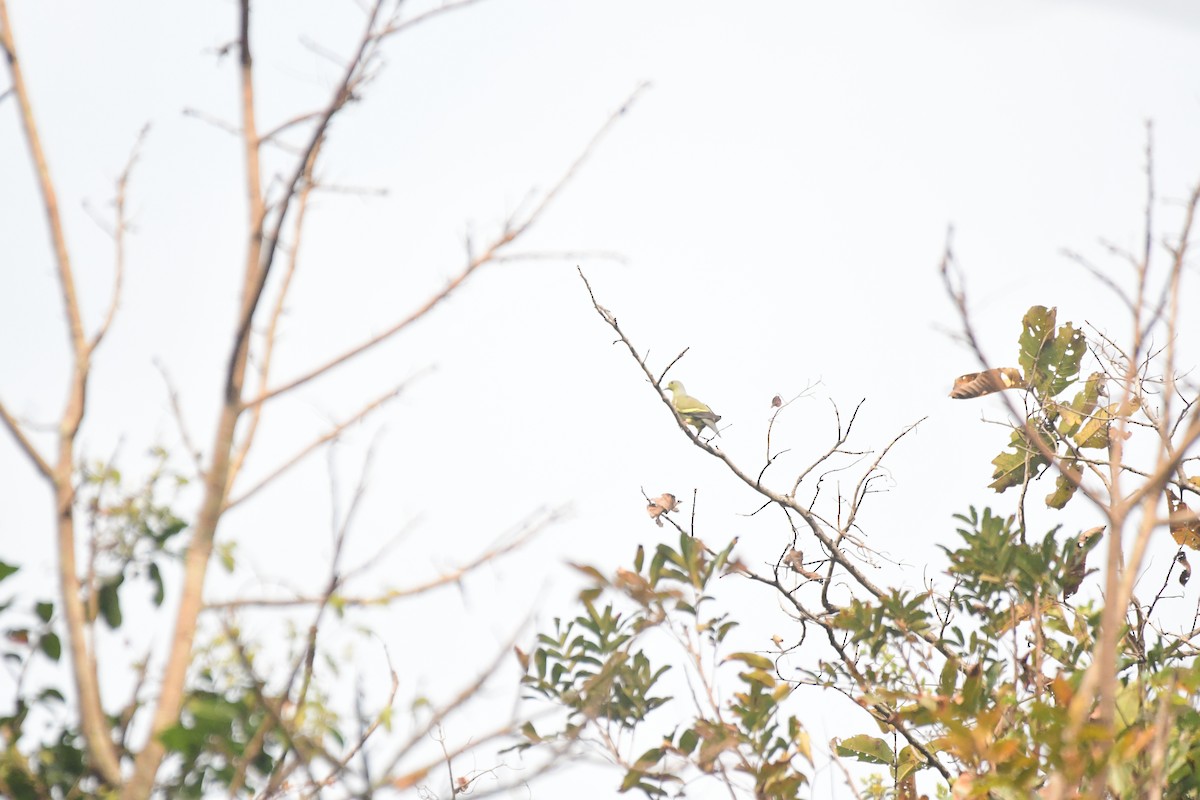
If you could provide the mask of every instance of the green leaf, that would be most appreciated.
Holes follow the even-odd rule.
[[[637,786],[645,773],[635,769],[631,769],[626,774],[619,788],[619,792],[624,793]]]
[[[1086,350],[1086,337],[1069,322],[1055,331],[1056,310],[1033,305],[1023,318],[1023,329],[1019,340],[1020,348],[1019,360],[1028,384],[1044,399],[1048,399],[1063,391],[1077,378],[1082,357]]]
[[[169,539],[178,534],[187,528],[187,522],[172,515],[168,514],[166,519],[166,523],[160,531],[152,532],[151,536],[160,547],[166,543]]]
[[[958,659],[948,658],[944,664],[940,675],[939,688],[939,692],[943,695],[949,696],[953,693],[957,683],[958,671]]]
[[[656,585],[660,579],[667,558],[667,554],[672,551],[664,545],[660,545],[656,550],[651,562],[649,570],[649,580],[652,586]]]
[[[1083,332],[1069,323],[1060,328],[1055,339],[1044,352],[1046,356],[1046,366],[1053,377],[1046,389],[1046,397],[1053,397],[1068,388],[1078,378],[1081,360],[1086,350],[1086,338]]]
[[[1053,334],[1056,318],[1056,309],[1042,306],[1033,306],[1024,314],[1022,331],[1019,341],[1019,363],[1031,386],[1035,385],[1034,367],[1046,343]]]
[[[1021,485],[1026,479],[1027,469],[1031,476],[1036,475],[1041,468],[1049,463],[1047,458],[1030,443],[1023,430],[1015,430],[1012,435],[1009,446],[1010,450],[1003,451],[990,462],[996,467],[993,473],[993,482],[988,486],[998,492],[1002,492],[1011,487]],[[1049,449],[1053,449],[1055,443],[1047,437],[1043,437],[1043,442]]]
[[[219,543],[216,548],[218,557],[223,568],[230,574],[234,571],[236,564],[234,554],[236,547],[236,542],[231,541]]]
[[[9,564],[3,561],[0,561],[0,582],[19,570],[19,566]]]
[[[1077,490],[1078,482],[1082,479],[1083,471],[1082,467],[1073,459],[1066,458],[1061,461],[1062,472],[1056,477],[1055,490],[1046,497],[1047,506],[1057,509],[1062,509],[1073,496]]]
[[[164,585],[160,569],[156,563],[152,562],[149,568],[149,576],[155,588],[152,600],[156,608],[160,607],[164,601],[165,591]]]
[[[53,615],[54,605],[52,602],[43,601],[36,604],[35,610],[37,615],[42,622],[48,623]]]
[[[753,668],[764,670],[774,670],[774,662],[769,658],[756,653],[742,652],[732,654],[724,659],[726,662],[731,661],[740,661]]]
[[[908,775],[926,765],[923,756],[911,746],[905,746],[900,751],[897,758],[896,780],[900,781],[905,779]]]
[[[774,674],[765,670],[756,669],[749,672],[741,673],[740,676],[743,680],[749,683],[757,683],[763,686],[767,689],[773,689],[776,685],[776,679]]]
[[[1083,391],[1079,392],[1069,404],[1056,403],[1054,407],[1060,417],[1058,428],[1063,435],[1074,435],[1085,420],[1090,416],[1097,405],[1101,389],[1105,386],[1106,376],[1100,372],[1094,372],[1086,379]]]
[[[726,546],[713,560],[710,566],[709,574],[720,571],[727,563],[733,549],[738,543],[739,539],[735,536]]]
[[[863,734],[848,738],[838,743],[837,748],[838,755],[844,757],[852,757],[862,762],[886,765],[891,765],[894,760],[892,752],[889,746],[884,740]]]
[[[158,737],[161,743],[168,751],[177,752],[185,752],[192,749],[198,750],[203,740],[202,736],[178,724],[161,732]]]
[[[39,642],[39,646],[42,651],[47,657],[56,662],[60,659],[62,652],[62,646],[60,638],[55,634],[51,632],[42,636]]]
[[[633,767],[634,770],[644,770],[648,769],[659,762],[665,756],[665,748],[657,747],[649,750],[644,753],[638,758]]]
[[[100,612],[108,626],[113,629],[119,628],[123,621],[118,592],[118,588],[124,580],[123,574],[118,576],[115,580],[111,580],[101,586],[98,597]]]
[[[60,702],[65,702],[64,695],[57,689],[51,687],[42,690],[38,695],[37,698],[39,702],[48,702],[52,700]]]
[[[789,719],[789,729],[793,729],[792,734],[792,738],[798,752],[806,758],[811,765],[813,762],[810,733],[806,730],[800,727],[798,722],[794,717]]]

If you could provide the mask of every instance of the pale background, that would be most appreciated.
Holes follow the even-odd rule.
[[[1014,362],[1021,314],[1036,302],[1120,336],[1128,329],[1118,303],[1059,250],[1082,250],[1123,280],[1129,274],[1096,240],[1137,248],[1145,199],[1145,121],[1153,120],[1159,231],[1174,230],[1178,202],[1200,176],[1200,8],[1189,2],[840,3],[579,2],[492,0],[419,28],[387,48],[388,68],[333,128],[321,174],[332,183],[390,189],[386,198],[326,194],[316,203],[274,370],[283,379],[390,325],[461,268],[465,232],[484,242],[533,189],[549,187],[602,122],[642,80],[652,83],[519,249],[617,251],[626,261],[581,260],[595,291],[658,371],[686,346],[691,349],[671,373],[724,416],[722,445],[743,466],[758,471],[770,398],[820,385],[785,414],[774,442],[793,449],[770,474],[779,488],[833,440],[831,398],[845,414],[866,397],[854,446],[877,449],[913,421],[929,417],[890,457],[891,492],[873,497],[862,523],[871,543],[903,563],[880,576],[914,586],[943,567],[934,545],[953,543],[952,513],[1002,500],[984,488],[1005,433],[979,420],[1002,416],[997,401],[950,402],[950,381],[978,365],[948,334],[957,324],[936,271],[950,225],[983,342],[998,364]],[[667,536],[647,520],[640,491],[700,497],[696,533],[715,544],[737,534],[747,563],[773,561],[787,540],[778,516],[748,518],[760,501],[686,440],[591,306],[571,259],[490,265],[419,326],[360,364],[336,372],[271,409],[249,472],[260,475],[364,399],[429,366],[436,367],[339,448],[342,486],[351,485],[367,443],[382,428],[370,490],[347,560],[354,564],[406,526],[411,534],[360,586],[412,585],[462,561],[542,507],[566,512],[529,550],[494,565],[461,588],[372,617],[401,667],[401,705],[422,691],[438,698],[472,675],[531,613],[537,625],[574,612],[568,559],[612,569]],[[82,204],[101,214],[140,127],[152,123],[129,197],[134,222],[122,312],[98,355],[82,444],[92,460],[119,452],[122,469],[136,477],[152,444],[181,451],[155,357],[177,381],[194,438],[209,443],[236,299],[243,229],[240,142],[181,111],[190,107],[236,122],[235,57],[212,54],[236,35],[233,3],[12,2],[11,15],[68,228],[87,321],[95,326],[109,294],[111,247]],[[11,96],[0,108],[0,397],[19,415],[45,423],[57,416],[64,392],[66,338],[41,212]],[[239,572],[215,577],[212,594],[321,585],[329,547],[326,461],[318,457],[224,521],[219,538],[239,541]],[[351,2],[264,3],[254,18],[263,128],[324,101],[337,70],[300,44],[300,36],[343,52],[361,25]],[[53,578],[49,496],[8,436],[0,436],[0,558],[26,566],[5,588],[44,597]],[[795,636],[765,591],[731,585],[743,649],[770,649],[769,635]],[[818,744],[871,726],[850,704],[809,694],[801,714]],[[535,798],[580,791],[577,774],[531,788]],[[356,650],[356,664],[387,683],[378,653]],[[840,793],[838,772],[820,767],[817,796]],[[1150,563],[1155,583],[1174,547],[1165,543]],[[604,772],[594,796],[614,794],[619,775]],[[1030,527],[1045,530],[1061,519],[1039,510]],[[512,697],[502,678],[491,695],[501,705]],[[127,675],[106,673],[106,686],[124,687]]]

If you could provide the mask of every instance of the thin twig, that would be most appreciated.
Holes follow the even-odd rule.
[[[453,698],[433,711],[428,720],[413,731],[392,757],[382,774],[386,775],[393,773],[403,758],[433,730],[444,722],[447,717],[477,695],[503,660],[511,657],[512,649],[521,634],[519,627],[498,650],[492,660],[480,670],[476,679],[462,688]],[[495,735],[500,735],[512,731],[514,725],[510,724]],[[477,746],[479,740],[473,739],[471,746]]]
[[[5,0],[0,0],[0,49],[4,50],[21,123],[33,165],[51,242],[67,325],[72,356],[67,401],[60,418],[56,464],[52,468],[38,453],[6,410],[0,409],[4,423],[54,491],[58,575],[76,691],[80,727],[91,766],[110,787],[120,786],[124,778],[102,701],[95,655],[86,633],[86,615],[76,563],[77,544],[73,510],[75,492],[71,477],[75,466],[75,440],[84,419],[88,379],[91,366],[90,355],[57,196],[17,50]]]
[[[108,308],[102,323],[94,334],[89,346],[89,352],[94,352],[111,326],[119,305],[124,275],[125,259],[125,235],[128,229],[126,210],[127,190],[132,171],[138,159],[150,126],[146,124],[141,130],[136,140],[126,164],[117,181],[114,203],[115,209],[115,224],[112,232],[115,244],[113,287]]]
[[[201,110],[190,108],[184,108],[182,114],[186,117],[190,117],[199,120],[215,127],[222,131],[238,138],[243,137],[243,130],[236,125]]]
[[[192,459],[198,476],[204,476],[203,456],[201,451],[197,448],[188,431],[182,411],[178,392],[171,379],[164,364],[156,358],[153,363],[160,373],[165,383],[172,412],[180,437],[189,455]]]
[[[389,401],[399,396],[410,383],[406,381],[363,406],[360,410],[343,422],[335,424],[328,432],[312,441],[241,494],[226,501],[222,511],[227,511],[242,503],[283,475],[323,445],[335,440],[348,428],[366,417]]]
[[[293,230],[293,239],[282,281],[277,291],[274,305],[271,311],[262,347],[263,351],[258,371],[258,392],[262,392],[268,384],[274,349],[277,340],[279,323],[283,315],[288,294],[297,268],[301,242],[311,191],[313,187],[313,172],[320,150],[319,146],[313,149],[306,165],[304,181],[301,186]],[[261,418],[262,405],[255,407],[232,460],[227,481],[228,486],[232,488],[254,442]]]
[[[434,578],[411,586],[388,590],[371,596],[337,594],[338,606],[353,607],[386,606],[398,600],[424,594],[440,587],[459,583],[471,573],[502,556],[511,553],[528,543],[557,518],[557,512],[552,512],[537,522],[529,524],[512,540],[489,548],[466,563]],[[282,598],[244,598],[232,600],[216,601],[206,604],[205,610],[226,610],[240,608],[283,609],[312,605],[323,601],[323,595]],[[376,557],[364,563],[363,567],[379,563]],[[346,578],[363,568],[345,570]]]
[[[616,123],[648,85],[643,83],[626,99],[593,136],[567,170],[543,197],[540,203],[521,221],[513,225],[507,225],[501,235],[488,246],[485,251],[469,261],[464,270],[450,280],[444,288],[430,297],[416,309],[389,328],[277,388],[264,392],[243,404],[244,409],[252,408],[293,390],[321,376],[392,337],[426,315],[461,286],[482,266],[490,262],[510,244],[515,241],[533,226],[550,203],[570,181]]]
[[[405,20],[395,20],[379,33],[378,37],[391,36],[403,32],[433,19],[443,14],[456,11],[481,1],[479,0],[443,0],[441,5],[417,14]]]
[[[20,424],[8,411],[4,404],[0,401],[0,418],[13,437],[41,475],[53,484],[56,479],[54,470],[41,455],[34,444],[26,436]]]

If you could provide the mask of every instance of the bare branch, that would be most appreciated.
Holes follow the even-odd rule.
[[[363,749],[366,743],[384,722],[385,716],[377,713],[371,723],[361,732],[357,741],[336,765],[335,775],[345,770],[351,760],[362,751],[365,761],[366,753]],[[391,681],[389,695],[384,707],[391,708],[394,704],[399,685],[398,674],[393,666],[385,648],[385,657],[387,657],[388,665]],[[368,783],[370,783],[369,772],[366,776]]]
[[[524,234],[540,217],[544,210],[576,173],[602,140],[647,86],[643,83],[627,98],[620,108],[609,117],[566,171],[532,211],[518,223],[506,226],[502,234],[489,245],[486,250],[469,261],[464,270],[450,280],[444,288],[427,299],[421,306],[389,328],[304,374],[243,404],[243,408],[249,409],[295,389],[384,342],[427,314],[455,291],[480,267],[494,260],[506,247]]]
[[[426,763],[416,768],[406,770],[403,774],[394,776],[387,772],[370,784],[374,789],[387,787],[399,790],[410,789],[420,784],[430,773],[443,764],[446,758],[454,759],[487,743],[512,735],[514,727],[510,724],[505,724],[480,735],[473,735],[467,743],[446,752],[445,756]],[[504,785],[493,789],[478,791],[472,787],[468,796],[481,798],[512,790],[516,786]],[[522,784],[559,766],[553,758],[535,769],[533,773],[521,781]],[[455,795],[463,793],[460,787]]]
[[[326,433],[311,442],[282,464],[270,472],[242,494],[226,501],[223,510],[227,511],[245,501],[295,466],[318,448],[338,438],[347,428],[363,419],[386,403],[399,395],[408,385],[408,380],[367,404],[347,420],[337,424]]]
[[[290,719],[284,719],[283,703],[287,698],[287,692],[282,693],[279,699],[268,697],[265,681],[258,676],[236,630],[229,620],[225,619],[222,623],[227,638],[234,649],[241,667],[251,683],[257,701],[267,713],[268,719],[262,724],[272,723],[272,727],[281,732],[286,747],[298,756],[311,784],[317,785],[318,781],[312,764],[316,757],[323,754],[323,749],[316,743],[308,741],[307,737],[300,735]],[[280,762],[286,758],[286,751],[277,758]]]
[[[299,40],[301,46],[313,53],[325,59],[331,64],[344,72],[348,69],[348,65],[342,57],[307,36],[302,35]]]
[[[386,197],[389,193],[388,189],[381,187],[370,187],[354,186],[325,183],[317,183],[312,186],[313,191],[330,194],[337,194],[362,197]]]
[[[863,473],[856,487],[852,497],[850,509],[843,527],[848,530],[854,526],[861,503],[865,496],[866,484],[875,474],[883,460],[893,447],[904,437],[915,429],[929,417],[923,417],[916,422],[911,424],[894,437],[881,451],[869,468]]]
[[[275,139],[284,132],[293,127],[318,119],[321,115],[321,111],[314,111],[295,116],[278,125],[266,133],[260,136],[260,142],[269,142]]]
[[[258,369],[258,392],[264,391],[269,380],[271,364],[278,333],[278,327],[284,311],[287,297],[296,271],[306,216],[313,184],[313,171],[320,149],[319,145],[313,150],[306,166],[305,177],[301,187],[289,256],[281,284],[277,292],[264,338],[262,359]],[[261,418],[262,406],[256,406],[232,460],[227,485],[232,488],[253,444]]]
[[[261,190],[255,117],[255,102],[250,33],[250,0],[240,0],[239,11],[238,51],[243,121],[243,149],[245,153],[248,229],[249,233],[244,263],[241,314],[247,325],[238,329],[231,349],[222,400],[213,436],[210,468],[204,472],[203,497],[183,559],[183,577],[171,641],[161,675],[159,695],[152,714],[147,741],[134,760],[134,767],[121,792],[122,800],[145,800],[152,794],[155,779],[166,750],[159,734],[179,721],[198,617],[202,608],[203,592],[217,528],[228,496],[228,477],[244,385],[248,351],[248,323],[258,303],[263,220],[266,212]]]
[[[373,459],[375,442],[373,442],[365,457],[351,505],[344,518],[339,519],[337,510],[339,497],[336,475],[331,456],[329,474],[333,513],[332,525],[334,537],[333,552],[330,560],[328,581],[309,628],[305,647],[297,656],[282,691],[283,697],[290,697],[297,677],[301,677],[301,684],[294,701],[297,708],[303,709],[306,704],[314,670],[318,636],[321,620],[341,581],[340,563],[350,526],[366,487],[370,464]],[[344,764],[317,743],[315,750],[334,766],[326,781],[318,782],[309,768],[310,780],[316,790],[339,777]],[[289,743],[305,763],[307,769],[311,756],[299,747],[299,742],[293,737]],[[394,695],[398,681],[395,671],[391,669]]]
[[[436,709],[424,724],[419,726],[400,747],[383,771],[383,775],[391,774],[414,747],[432,731],[443,723],[445,719],[471,699],[475,697],[503,660],[509,657],[520,633],[521,625],[497,651],[491,661],[480,670],[476,679],[469,684],[463,687],[461,691],[447,702]],[[502,731],[511,732],[513,726],[509,724]],[[503,735],[500,731],[495,735]],[[477,744],[478,740],[472,739]]]
[[[834,412],[837,419],[837,436],[835,441],[825,453],[819,456],[805,469],[800,473],[794,482],[791,490],[793,497],[803,481],[813,470],[835,454],[841,452],[841,448],[846,444],[859,413],[867,399],[863,398],[856,405],[844,430],[841,425],[840,413],[834,403]]]
[[[1074,262],[1083,268],[1095,279],[1115,294],[1131,313],[1133,312],[1133,302],[1122,288],[1102,270],[1097,267],[1080,254],[1073,251],[1064,249],[1062,252],[1063,256]]]
[[[369,11],[367,22],[356,52],[326,108],[321,114],[295,169],[286,184],[276,212],[276,219],[270,230],[266,230],[266,211],[260,185],[259,164],[259,144],[255,123],[252,66],[249,45],[249,2],[242,0],[241,40],[245,142],[250,197],[252,242],[247,261],[242,308],[235,337],[234,358],[231,364],[231,375],[245,349],[254,316],[274,262],[282,229],[305,174],[311,172],[310,161],[322,142],[332,119],[351,98],[351,88],[374,40],[373,31],[383,0],[376,0]]]
[[[549,260],[560,261],[607,260],[623,264],[628,263],[628,257],[622,253],[614,251],[598,250],[586,250],[574,251],[569,250],[565,251],[522,251],[497,255],[492,258],[494,263],[503,263],[519,261]]]
[[[848,525],[840,526],[836,539],[823,529],[820,517],[797,502],[794,496],[777,492],[763,485],[759,479],[745,472],[725,453],[702,439],[684,424],[671,403],[663,394],[659,384],[634,345],[620,328],[614,315],[598,303],[591,286],[580,268],[578,272],[587,290],[597,314],[614,330],[658,394],[660,399],[672,413],[679,426],[695,445],[723,462],[728,470],[749,487],[789,514],[794,513],[802,519],[833,561],[844,568],[861,587],[877,598],[883,598],[885,594],[842,549],[840,543],[848,534]],[[925,631],[919,637],[944,654],[949,655],[943,643],[932,633]],[[885,451],[910,431],[911,427],[900,434]],[[789,593],[781,587],[781,592],[795,602]],[[918,746],[915,739],[910,738],[910,743]],[[839,439],[843,435],[839,427]],[[799,607],[804,614],[810,613]]]
[[[352,607],[385,606],[401,599],[427,593],[440,587],[459,583],[471,573],[495,560],[524,546],[558,518],[559,512],[551,511],[541,519],[527,524],[512,540],[492,546],[466,563],[427,581],[411,586],[388,590],[377,595],[361,596],[338,594],[339,606]],[[282,609],[313,605],[324,601],[324,595],[283,598],[247,598],[213,602],[206,605],[205,610],[226,610],[240,608],[269,608]],[[344,579],[379,561],[373,557],[359,567],[346,570]]]
[[[662,381],[670,370],[677,363],[684,357],[691,347],[685,347],[663,370],[656,382],[652,379],[656,386],[661,385]],[[607,321],[611,320],[610,324],[615,328],[616,326],[616,318],[606,309],[602,309],[602,315]],[[631,349],[631,343],[625,340],[626,347]],[[624,340],[623,333],[621,338]],[[595,300],[593,296],[593,301],[595,304]],[[644,358],[643,360],[643,369],[644,367]]]
[[[89,346],[89,353],[94,352],[109,329],[118,309],[123,281],[125,260],[125,234],[128,229],[126,214],[126,195],[130,177],[149,129],[148,123],[140,131],[125,166],[117,180],[114,202],[115,208],[115,223],[112,232],[115,243],[114,274],[114,282],[108,309],[100,326],[93,336]]]
[[[7,10],[7,1],[0,2],[0,46],[5,52],[13,84],[11,90],[16,98],[20,118],[35,170],[58,272],[58,278],[69,329],[69,338],[74,353],[78,357],[86,352],[86,343],[69,253],[66,243],[64,225],[60,214],[57,194],[50,172],[38,127],[34,115],[20,60],[17,53]]]
[[[431,20],[445,13],[456,11],[481,1],[479,0],[444,0],[441,5],[418,14],[406,20],[399,20],[393,19],[387,27],[378,34],[380,38],[397,34]]]
[[[0,0],[0,48],[4,51],[13,83],[12,88],[36,175],[55,259],[73,358],[66,403],[58,428],[58,455],[53,469],[41,458],[7,411],[2,412],[5,425],[54,489],[59,579],[76,688],[80,723],[92,768],[111,786],[120,786],[123,775],[102,702],[96,665],[86,633],[86,616],[77,569],[73,507],[75,498],[72,477],[75,439],[84,416],[87,383],[90,366],[88,348],[58,201],[15,44],[6,0]]]
[[[172,381],[164,364],[156,358],[153,363],[159,371],[165,383],[172,412],[182,441],[189,455],[192,459],[198,476],[204,476],[204,470],[201,451],[197,448],[189,434],[183,415],[177,390]]]
[[[36,447],[26,436],[20,424],[8,411],[4,404],[0,401],[0,418],[18,444],[37,469],[40,474],[52,484],[57,480],[53,469],[40,454]]]
[[[240,138],[243,136],[243,130],[234,124],[214,116],[201,110],[190,108],[183,108],[182,114],[186,117],[190,117],[202,121],[215,127],[233,136]]]

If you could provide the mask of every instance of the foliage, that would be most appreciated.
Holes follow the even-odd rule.
[[[188,524],[170,509],[188,480],[167,468],[167,452],[157,448],[149,454],[153,463],[150,474],[134,488],[125,488],[120,471],[107,464],[93,464],[79,473],[78,504],[86,510],[90,547],[84,587],[85,608],[91,635],[96,637],[98,624],[117,633],[126,625],[122,599],[133,595],[161,607],[166,590],[163,574],[170,574],[168,564],[178,559],[177,538],[185,534]],[[83,735],[61,706],[67,687],[47,678],[62,671],[45,669],[45,661],[58,662],[63,654],[60,613],[52,594],[44,599],[6,598],[0,605],[0,617],[6,642],[4,660],[19,673],[14,713],[0,719],[5,751],[0,758],[0,793],[17,799],[79,796],[80,791],[95,792],[97,785],[90,772]],[[114,722],[114,734],[124,739],[131,709]],[[0,565],[0,581],[19,571],[17,565]],[[57,721],[48,734],[39,733],[48,714]],[[38,725],[30,725],[31,711]],[[132,663],[128,668],[144,669]]]
[[[744,775],[760,798],[793,798],[809,780],[803,765],[811,762],[810,738],[797,717],[782,714],[782,706],[792,688],[776,674],[772,659],[750,652],[725,653],[723,644],[737,623],[721,612],[711,592],[719,578],[740,573],[743,567],[729,561],[736,539],[719,552],[710,551],[698,540],[681,533],[677,549],[660,543],[647,565],[640,547],[631,570],[620,570],[610,579],[594,568],[580,567],[593,584],[580,595],[585,613],[566,623],[556,620],[553,633],[539,635],[524,682],[532,695],[552,702],[564,711],[564,724],[552,732],[526,725],[524,750],[538,744],[595,738],[625,771],[620,791],[638,790],[649,797],[667,796],[669,784],[680,786],[700,776],[736,785]],[[691,709],[672,708],[676,723],[654,746],[628,757],[622,736],[648,723],[652,712],[668,702],[668,697],[650,694],[669,666],[656,666],[643,644],[655,633],[667,633],[684,657],[678,662],[688,679],[701,688]],[[734,685],[729,701],[717,702],[716,682],[727,679]],[[601,597],[610,599],[601,611],[595,604]],[[617,602],[626,610],[615,612]]]
[[[854,421],[840,430],[837,445],[803,471],[790,492],[776,492],[762,480],[770,465],[745,471],[725,453],[680,425],[696,447],[720,459],[732,475],[788,514],[790,543],[770,572],[757,572],[736,561],[732,545],[716,555],[652,501],[649,514],[659,526],[665,518],[681,532],[678,550],[660,545],[646,571],[640,549],[632,571],[619,569],[612,578],[587,566],[593,585],[580,596],[586,613],[540,637],[525,684],[565,715],[565,724],[551,733],[526,728],[527,747],[565,741],[599,749],[623,769],[622,791],[636,788],[648,796],[683,795],[695,775],[724,782],[733,796],[796,797],[808,784],[812,757],[801,714],[790,701],[796,686],[817,686],[852,699],[870,730],[830,742],[829,757],[887,769],[862,782],[859,796],[915,799],[917,775],[936,777],[938,795],[957,798],[1192,797],[1200,790],[1200,673],[1192,632],[1155,613],[1177,568],[1181,586],[1191,575],[1182,545],[1154,597],[1147,602],[1134,594],[1135,577],[1162,517],[1164,496],[1176,542],[1194,550],[1200,525],[1182,497],[1200,486],[1184,469],[1200,435],[1195,388],[1176,383],[1177,365],[1147,348],[1145,335],[1125,350],[1057,319],[1056,309],[1033,305],[1022,319],[1015,367],[959,377],[953,397],[970,398],[1000,392],[1010,415],[1009,447],[995,458],[991,488],[1012,498],[1008,511],[972,506],[956,517],[957,542],[944,547],[944,577],[920,590],[876,586],[858,563],[874,556],[856,533],[857,515],[889,444],[850,493],[834,498],[839,512],[825,516],[796,498],[806,478],[841,452]],[[772,590],[804,634],[816,625],[834,657],[794,666],[790,652],[719,655],[726,634],[738,621],[726,614],[700,613],[721,603],[710,580],[716,567],[722,577],[747,579]],[[691,691],[694,708],[682,709],[682,694],[649,696],[662,674],[641,644],[646,633],[669,630],[684,648],[690,685],[733,687],[732,701],[701,708],[706,691]],[[1030,485],[1045,475],[1055,482],[1044,503],[1054,515],[1082,496],[1106,524],[1073,530],[1070,517],[1039,535],[1026,528]],[[593,295],[598,313],[618,335],[654,386],[661,388],[637,350]],[[655,746],[634,756],[636,734],[660,730],[666,717],[676,722]],[[1098,562],[1107,565],[1104,595],[1087,588]],[[601,612],[594,603],[602,595],[624,600],[630,610],[617,613],[612,600]],[[807,536],[821,552],[814,561],[799,550]],[[1168,377],[1154,402],[1154,368]],[[853,590],[839,601],[828,588],[836,582]],[[1097,363],[1090,374],[1081,370],[1089,353]],[[700,658],[699,641],[713,652]],[[787,406],[776,397],[776,416]]]

